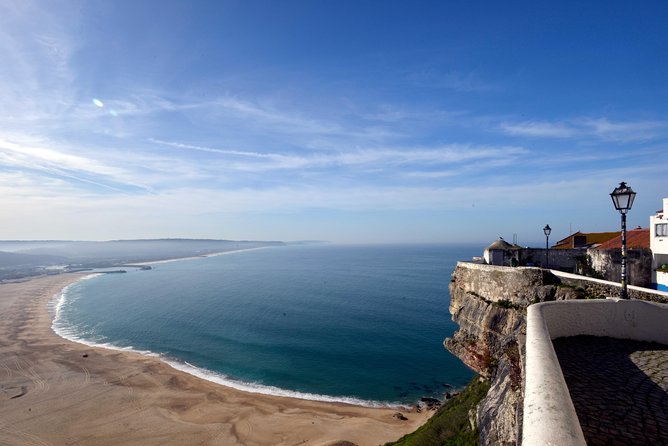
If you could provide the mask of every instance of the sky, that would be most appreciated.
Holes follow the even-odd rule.
[[[623,180],[638,193],[628,219],[630,227],[646,226],[668,193],[668,2],[662,1],[330,1],[151,1],[1,0],[0,15],[0,239],[60,239],[93,240],[175,237],[262,240],[322,240],[347,243],[493,242],[499,235],[524,245],[544,243],[543,226],[550,224],[554,242],[578,230],[589,232],[618,230],[620,222],[608,194]]]

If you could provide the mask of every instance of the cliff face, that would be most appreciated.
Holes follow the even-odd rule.
[[[582,292],[568,286],[562,286],[557,278],[545,270],[534,268],[513,268],[465,263],[459,263],[454,273],[450,286],[451,303],[450,310],[454,321],[459,325],[459,329],[452,337],[445,340],[445,346],[475,371],[491,381],[490,391],[477,408],[476,420],[480,430],[480,445],[517,445],[519,436],[522,400],[522,360],[526,322],[526,307],[533,303],[552,300],[582,297]]]
[[[614,283],[536,268],[520,267],[516,268],[460,262],[455,269],[450,286],[450,311],[459,328],[452,337],[445,340],[444,346],[478,373],[492,382],[487,395],[477,407],[476,419],[480,432],[480,445],[517,445],[520,439],[523,397],[522,393],[524,337],[526,329],[526,308],[533,303],[556,300],[602,298],[619,295],[619,286]],[[637,288],[629,288],[629,295],[632,299],[665,302],[665,298],[654,293]]]

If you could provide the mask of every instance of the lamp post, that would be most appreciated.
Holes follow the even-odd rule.
[[[543,229],[544,233],[546,237],[546,268],[549,268],[549,236],[551,232],[551,229],[548,223]]]
[[[627,282],[626,274],[627,276],[626,239],[626,215],[631,208],[633,204],[636,194],[631,188],[627,186],[625,182],[621,182],[619,186],[610,193],[615,209],[619,211],[621,215],[622,242],[621,251],[621,299],[628,299]]]

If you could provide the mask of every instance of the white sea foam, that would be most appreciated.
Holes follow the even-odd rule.
[[[134,349],[132,346],[122,347],[106,342],[98,342],[82,337],[75,328],[67,325],[61,318],[61,311],[63,307],[69,303],[68,298],[71,287],[83,281],[91,279],[103,275],[101,272],[84,276],[78,280],[64,287],[61,291],[53,296],[48,305],[49,310],[52,316],[52,323],[51,327],[54,332],[61,337],[69,341],[93,347],[99,347],[112,350],[127,351],[131,351],[148,356],[156,357],[160,356],[152,352]]]
[[[66,301],[66,299],[71,287],[80,282],[94,278],[99,276],[102,274],[92,274],[86,275],[82,277],[76,281],[70,284],[65,287],[59,292],[52,297],[48,304],[48,309],[52,317],[52,328],[58,334],[55,327],[60,321],[60,313],[62,308]]]
[[[131,346],[121,347],[109,342],[98,342],[82,337],[75,328],[65,324],[61,317],[61,311],[64,305],[68,304],[67,298],[71,287],[79,282],[97,277],[102,274],[90,274],[67,286],[54,296],[49,303],[49,309],[53,318],[51,328],[59,336],[70,341],[89,346],[113,350],[134,352],[147,356],[157,358],[175,369],[214,383],[246,392],[266,395],[332,403],[340,403],[365,407],[390,408],[407,408],[407,406],[396,403],[392,403],[368,400],[352,397],[323,395],[296,391],[250,382],[246,382],[232,378],[226,375],[195,366],[184,361],[183,362],[146,350],[138,350]]]
[[[391,403],[368,400],[352,397],[323,395],[289,390],[257,383],[246,382],[232,378],[228,376],[195,366],[186,362],[181,362],[172,360],[162,357],[161,359],[175,369],[179,370],[208,381],[246,392],[267,395],[333,403],[342,403],[346,404],[366,407],[389,408],[407,408],[407,406],[396,403]]]

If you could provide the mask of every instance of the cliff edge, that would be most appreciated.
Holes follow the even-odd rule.
[[[450,310],[453,319],[459,326],[458,331],[444,342],[445,347],[492,384],[487,395],[477,407],[475,420],[480,431],[480,445],[519,445],[521,425],[524,335],[526,328],[526,308],[533,303],[562,299],[585,298],[585,290],[564,284],[548,270],[537,268],[513,268],[463,262],[459,262],[453,274],[450,286]]]

